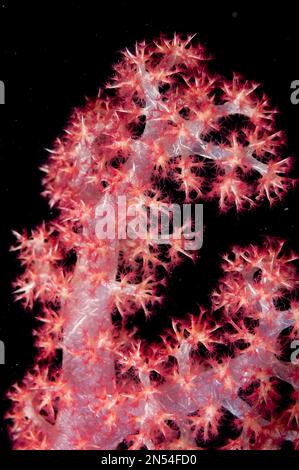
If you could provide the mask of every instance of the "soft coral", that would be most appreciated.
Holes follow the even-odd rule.
[[[183,201],[215,198],[223,212],[234,206],[241,211],[266,197],[271,202],[280,198],[293,183],[288,175],[289,160],[279,155],[284,143],[282,135],[274,128],[274,114],[264,96],[258,98],[257,85],[235,76],[231,83],[209,73],[206,66],[208,58],[202,47],[192,41],[192,36],[175,35],[172,39],[162,37],[153,43],[138,43],[134,51],[126,50],[121,61],[116,65],[113,80],[94,102],[88,102],[83,110],[75,110],[64,137],[56,141],[48,163],[43,166],[45,190],[44,194],[59,211],[58,218],[47,229],[43,226],[30,236],[18,235],[20,259],[26,270],[16,283],[18,297],[30,308],[38,300],[41,311],[39,319],[44,324],[38,332],[36,367],[8,394],[14,404],[7,417],[12,421],[11,434],[15,448],[88,449],[114,448],[125,439],[129,448],[193,448],[199,433],[205,443],[219,432],[224,406],[238,419],[241,435],[229,447],[275,447],[292,429],[294,419],[289,419],[279,437],[274,424],[285,422],[272,415],[269,425],[259,414],[260,407],[249,412],[250,405],[239,396],[241,387],[250,387],[261,367],[272,368],[276,375],[298,389],[298,374],[291,365],[284,365],[276,358],[276,337],[283,328],[298,322],[298,311],[280,312],[274,301],[287,290],[291,292],[297,285],[297,276],[292,264],[295,257],[283,255],[283,243],[269,239],[262,247],[234,248],[223,266],[225,275],[212,296],[211,310],[182,321],[174,321],[171,331],[166,332],[155,346],[147,347],[128,334],[124,326],[117,329],[111,320],[111,313],[115,307],[124,319],[142,309],[148,318],[162,297],[160,293],[167,275],[186,255],[195,258],[183,246],[180,238],[174,238],[166,250],[161,249],[149,236],[131,243],[121,238],[99,240],[96,221],[99,208],[116,208],[118,196],[126,195],[129,205],[138,202],[148,206],[171,202],[166,189]],[[53,357],[56,349],[63,349],[63,370],[53,376]],[[227,118],[243,115],[246,124],[236,131],[226,126]],[[63,262],[72,249],[76,254],[74,265],[69,269]],[[265,383],[255,393],[263,408],[265,404]],[[290,407],[285,416],[293,416],[295,408]]]

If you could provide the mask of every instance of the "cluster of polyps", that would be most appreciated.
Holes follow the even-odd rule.
[[[188,316],[184,321],[173,320],[172,327],[150,344],[126,329],[126,319],[142,309],[146,315],[155,315],[155,305],[161,303],[168,273],[187,255],[194,258],[194,253],[184,251],[180,237],[163,248],[150,239],[98,239],[96,232],[96,215],[101,207],[115,207],[118,196],[125,195],[127,204],[152,205],[173,202],[193,202],[214,198],[223,212],[235,205],[237,210],[248,209],[265,198],[272,202],[281,197],[292,183],[286,173],[291,162],[288,158],[279,159],[283,141],[281,133],[274,130],[274,112],[256,86],[236,76],[229,82],[207,71],[207,57],[201,46],[192,44],[191,38],[174,37],[170,40],[162,38],[152,44],[138,43],[134,52],[126,50],[121,61],[116,65],[114,78],[94,102],[88,102],[85,109],[75,111],[63,138],[58,139],[45,166],[45,195],[59,210],[58,218],[28,234],[16,234],[24,272],[16,282],[16,295],[30,309],[38,309],[36,336],[37,354],[35,364],[20,383],[13,386],[9,394],[13,404],[8,416],[14,449],[114,449],[121,443],[131,449],[187,449],[213,445],[223,448],[277,448],[288,438],[298,449],[299,403],[299,367],[281,359],[283,352],[276,337],[288,327],[289,339],[295,338],[299,328],[298,307],[295,300],[296,275],[293,264],[294,255],[285,255],[282,242],[268,239],[262,247],[234,248],[223,264],[224,277],[212,294],[210,307]],[[116,308],[123,319],[121,324],[112,322],[111,314]],[[281,396],[287,382],[288,396]],[[280,308],[282,296],[287,308]],[[58,359],[62,349],[62,365]]]

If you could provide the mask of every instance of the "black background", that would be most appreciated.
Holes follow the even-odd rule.
[[[46,148],[50,148],[53,141],[62,131],[73,107],[83,104],[85,96],[96,97],[99,86],[103,86],[111,73],[111,66],[119,57],[118,52],[138,40],[155,38],[162,32],[170,35],[175,32],[198,33],[198,38],[216,58],[211,67],[229,77],[232,71],[238,71],[247,78],[262,83],[265,91],[281,112],[278,118],[279,126],[286,131],[288,139],[288,155],[299,157],[298,129],[299,107],[290,103],[290,83],[299,78],[298,54],[299,40],[299,29],[294,8],[283,1],[283,7],[265,3],[265,8],[251,4],[241,8],[238,4],[219,7],[215,2],[209,8],[205,2],[184,0],[176,3],[172,1],[106,2],[98,1],[92,2],[30,2],[0,1],[0,79],[5,82],[6,104],[0,107],[0,338],[4,342],[6,349],[6,364],[0,366],[0,398],[15,380],[20,378],[33,359],[32,338],[31,333],[33,322],[30,314],[13,301],[11,284],[19,269],[13,254],[7,251],[13,242],[12,229],[30,228],[51,217],[46,201],[40,197],[41,187],[40,183],[41,173],[38,169],[47,157]],[[287,239],[292,247],[299,249],[297,208],[298,190],[294,190],[281,204],[270,209],[266,204],[252,212],[238,216],[233,212],[220,216],[212,203],[204,206],[205,238],[199,261],[194,267],[189,261],[176,271],[170,283],[168,301],[164,308],[167,313],[179,315],[194,308],[196,302],[207,302],[210,289],[214,286],[219,275],[220,255],[233,244],[257,242],[265,234],[278,235]],[[149,336],[153,336],[167,324],[167,315],[152,318],[148,326],[139,318],[141,330],[146,328]],[[8,448],[9,444],[4,426],[0,424],[1,448]],[[1,413],[8,404],[2,399]],[[294,174],[298,177],[298,165],[295,163]]]

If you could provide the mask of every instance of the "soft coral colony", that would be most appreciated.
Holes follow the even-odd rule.
[[[138,43],[134,50],[125,50],[112,79],[96,99],[74,113],[63,137],[57,140],[44,168],[44,194],[58,210],[58,217],[27,234],[17,234],[17,251],[24,271],[15,283],[16,296],[27,308],[39,312],[35,334],[37,352],[34,365],[8,393],[12,405],[7,417],[14,449],[114,449],[121,443],[129,449],[192,449],[213,446],[224,449],[279,449],[285,440],[292,441],[295,448],[299,448],[299,367],[283,358],[279,333],[287,330],[289,342],[299,334],[299,307],[296,301],[297,276],[294,263],[296,256],[286,250],[283,241],[267,238],[262,246],[234,247],[223,259],[223,277],[210,295],[210,306],[201,307],[183,320],[173,318],[171,326],[151,344],[126,328],[126,319],[143,310],[146,316],[155,315],[156,305],[162,305],[169,273],[190,254],[185,252],[179,239],[163,248],[150,239],[99,239],[96,233],[95,214],[100,206],[115,207],[118,196],[125,195],[128,206],[136,204],[145,208],[163,203],[216,200],[222,213],[234,206],[237,211],[253,210],[254,205],[280,200],[292,184],[288,174],[291,159],[282,157],[284,143],[283,134],[275,129],[275,112],[257,86],[236,75],[229,81],[208,71],[209,56],[192,38],[175,35],[171,40],[163,37],[151,43]],[[116,309],[123,322],[113,323],[111,315]],[[227,124],[237,115],[239,125],[233,128]],[[288,399],[281,395],[287,386]],[[71,254],[74,262],[66,263]]]

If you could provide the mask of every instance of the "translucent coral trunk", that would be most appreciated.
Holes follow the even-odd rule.
[[[144,221],[149,209],[159,210],[169,203],[192,203],[215,198],[222,213],[234,206],[237,211],[253,210],[255,205],[267,200],[272,204],[283,196],[292,183],[288,175],[291,159],[279,156],[283,149],[283,135],[275,129],[274,116],[266,97],[255,90],[259,87],[235,75],[231,83],[207,71],[207,54],[201,46],[193,43],[191,37],[175,36],[171,39],[161,38],[154,42],[137,44],[134,52],[127,49],[115,67],[115,76],[94,102],[88,102],[84,109],[75,111],[64,136],[56,142],[44,171],[45,196],[59,209],[59,217],[27,235],[16,234],[24,272],[16,282],[16,295],[30,309],[36,302],[40,309],[36,343],[39,352],[33,369],[8,393],[13,403],[10,411],[11,435],[15,449],[114,449],[121,443],[131,449],[186,449],[210,446],[217,436],[222,438],[221,448],[279,448],[284,439],[291,439],[298,447],[298,369],[288,362],[282,362],[277,336],[288,327],[291,340],[298,332],[298,306],[293,300],[284,311],[278,308],[278,299],[294,292],[297,282],[293,254],[286,255],[282,241],[269,239],[261,247],[233,248],[223,265],[224,277],[212,293],[210,306],[181,320],[173,319],[172,326],[152,343],[147,343],[126,327],[126,320],[142,310],[147,317],[155,315],[157,305],[162,303],[168,276],[186,256],[196,260],[196,252],[187,250],[183,237],[171,237],[166,245],[158,243],[149,232],[142,238],[129,236],[129,224],[119,206],[119,198],[124,198],[129,211],[138,208]],[[115,227],[114,237],[103,237],[99,214],[106,212],[108,226],[114,215],[125,224],[125,234]],[[281,382],[291,386],[291,401],[282,407]],[[237,131],[228,126],[229,118],[242,119]],[[123,321],[112,322],[112,312],[117,312]],[[58,359],[60,349],[63,353],[62,365]],[[225,429],[228,413],[231,423]]]

